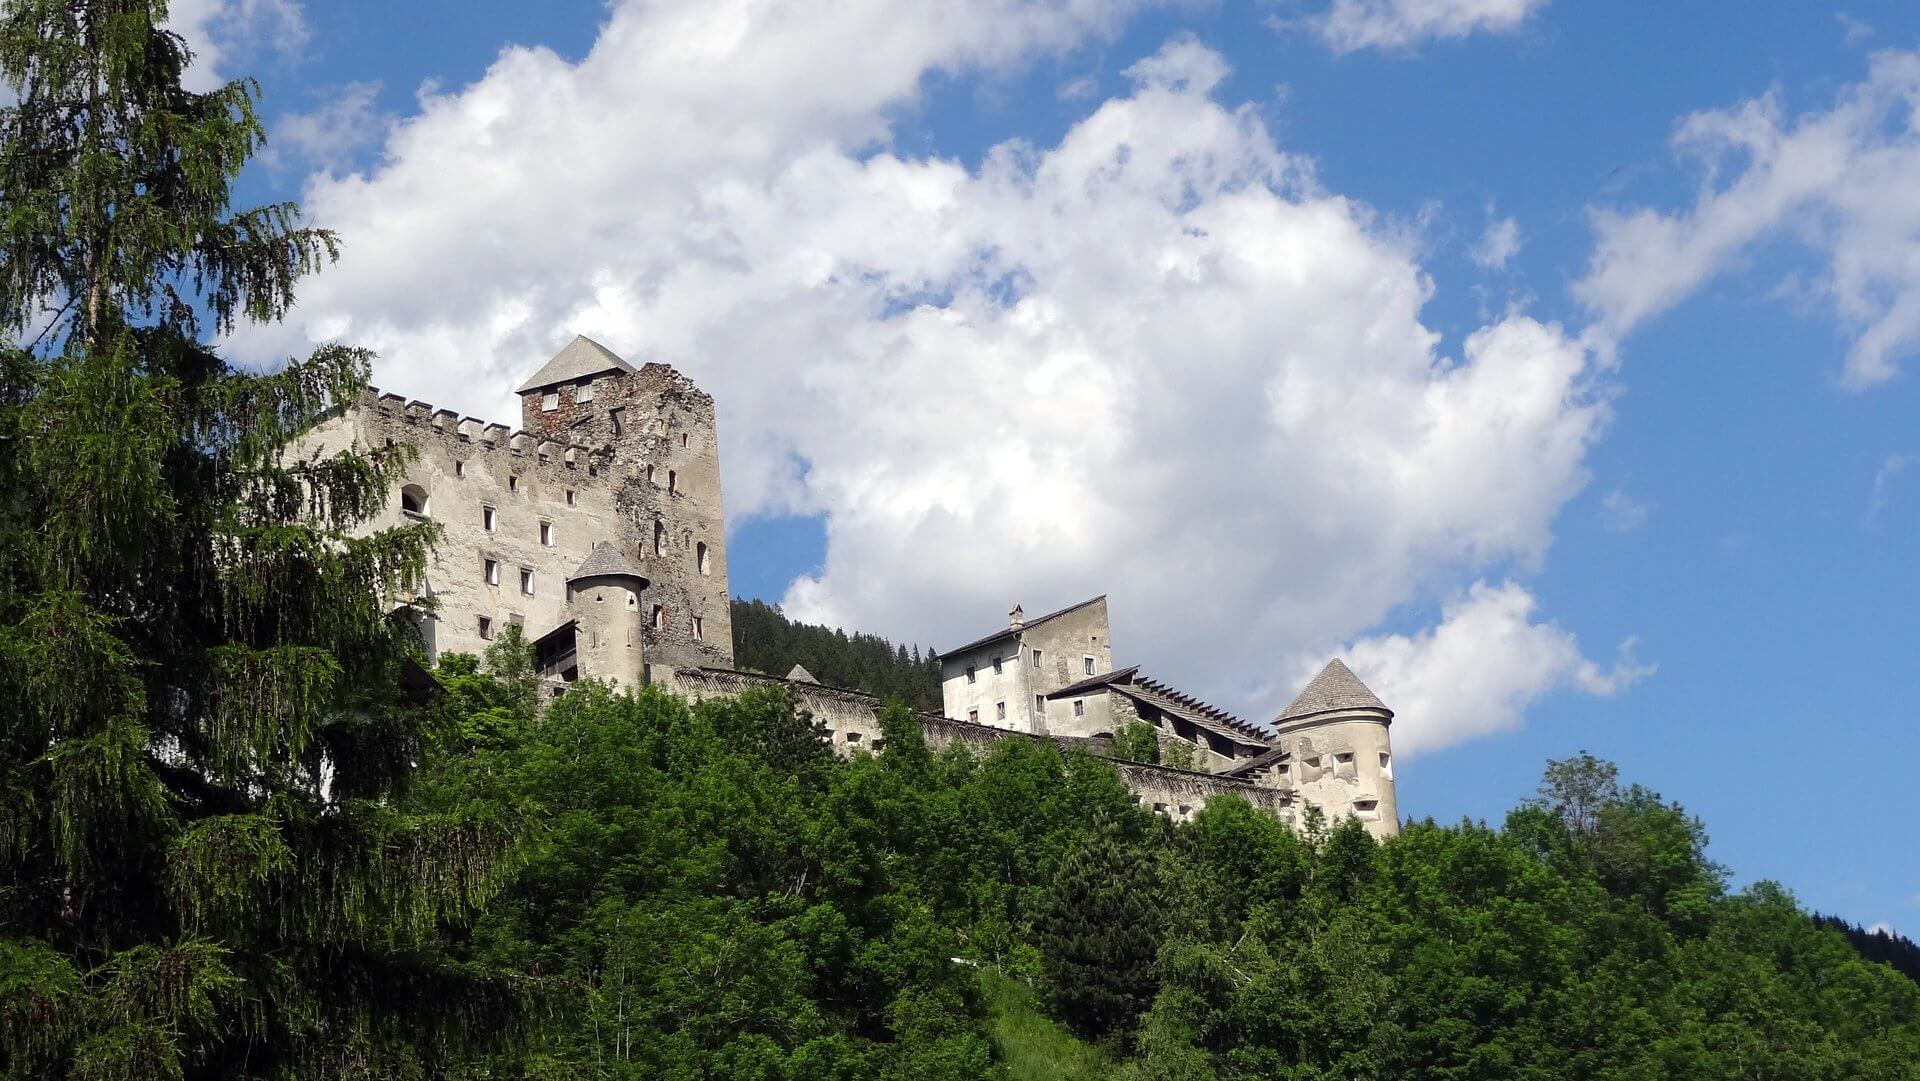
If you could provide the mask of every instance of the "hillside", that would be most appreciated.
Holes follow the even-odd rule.
[[[1541,798],[1517,807],[1501,826],[1417,822],[1382,844],[1353,822],[1300,834],[1235,799],[1217,800],[1181,826],[1141,811],[1102,761],[1026,740],[930,754],[905,710],[888,713],[884,754],[834,759],[776,690],[690,706],[651,688],[630,699],[582,683],[535,724],[499,685],[462,668],[442,709],[494,722],[444,749],[419,795],[419,813],[530,814],[543,823],[514,882],[462,937],[461,965],[537,986],[541,1003],[523,1045],[470,1064],[502,1075],[949,1078],[1089,1077],[1213,1079],[1377,1077],[1478,1079],[1750,1076],[1756,1053],[1779,1078],[1909,1078],[1920,1047],[1920,986],[1863,954],[1772,883],[1734,891],[1706,853],[1702,823],[1644,788],[1614,788],[1604,762],[1557,763]]]
[[[930,650],[894,644],[879,636],[796,622],[788,618],[778,606],[757,600],[734,600],[731,605],[736,667],[782,677],[799,663],[821,683],[864,691],[884,700],[896,697],[917,710],[939,711],[941,700],[938,662]]]

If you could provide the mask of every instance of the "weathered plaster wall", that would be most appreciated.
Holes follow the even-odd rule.
[[[611,576],[582,577],[571,584],[571,614],[577,621],[575,636],[578,670],[581,677],[605,679],[623,687],[636,688],[643,684],[645,667],[644,649],[645,627],[641,593],[632,588],[637,580]]]
[[[1053,618],[1032,622],[973,649],[942,656],[943,710],[949,718],[969,719],[977,713],[978,723],[1031,733],[1047,733],[1054,706],[1044,703],[1044,695],[1092,675],[1112,671],[1112,652],[1106,599],[1100,598]],[[1005,704],[1006,719],[999,718],[1001,703]],[[1000,671],[994,672],[994,659],[1000,659]],[[968,667],[973,668],[974,679],[968,680]]]
[[[1021,635],[1014,634],[963,654],[942,658],[943,706],[948,716],[963,720],[972,719],[983,725],[1023,732],[1040,731],[1033,702],[1032,668],[1020,643]],[[1004,704],[1005,718],[1000,717],[1000,708]]]
[[[1388,725],[1376,714],[1357,712],[1332,716],[1281,729],[1278,744],[1291,754],[1286,773],[1277,775],[1280,784],[1291,784],[1299,794],[1301,806],[1317,806],[1333,822],[1350,814],[1361,819],[1375,836],[1390,836],[1398,833],[1397,801],[1393,779]]]
[[[587,555],[596,539],[617,534],[619,523],[608,477],[585,447],[563,445],[391,395],[370,393],[353,407],[320,425],[298,448],[301,453],[330,453],[356,445],[367,450],[405,442],[419,452],[406,477],[427,494],[426,516],[442,525],[443,538],[435,550],[425,585],[438,606],[432,641],[437,651],[482,652],[488,643],[480,634],[479,618],[487,617],[496,636],[508,623],[520,622],[532,638],[567,620],[565,579]],[[368,528],[377,530],[411,520],[397,490]],[[486,559],[496,560],[498,583],[485,580]],[[532,594],[522,592],[520,571],[532,571]],[[492,531],[486,528],[485,507],[494,508]],[[543,544],[540,526],[543,521],[552,525]]]

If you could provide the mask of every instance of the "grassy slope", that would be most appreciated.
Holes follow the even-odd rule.
[[[1043,1014],[1034,990],[997,972],[983,969],[980,974],[982,993],[991,1017],[990,1029],[997,1056],[1006,1065],[1011,1081],[1090,1081],[1110,1075],[1111,1067],[1098,1050],[1078,1039]]]

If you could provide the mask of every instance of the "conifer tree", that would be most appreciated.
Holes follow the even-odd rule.
[[[0,110],[0,1070],[10,1077],[161,1078],[390,1076],[420,1068],[464,1033],[496,1033],[507,1001],[493,983],[437,961],[436,930],[484,898],[504,861],[506,830],[462,819],[401,815],[394,806],[423,750],[423,712],[400,695],[412,614],[382,601],[422,574],[434,531],[427,522],[355,536],[397,482],[407,449],[301,457],[290,448],[312,422],[365,387],[369,354],[334,345],[264,376],[234,369],[204,342],[243,323],[281,318],[301,277],[332,257],[335,239],[303,224],[292,204],[233,209],[230,185],[263,138],[249,81],[194,94],[180,84],[189,53],[164,26],[165,0],[0,0],[0,71],[14,104]]]
[[[1151,1002],[1156,989],[1152,970],[1160,939],[1159,909],[1155,902],[1155,877],[1151,858],[1136,846],[1126,844],[1110,820],[1103,817],[1089,841],[1061,863],[1034,925],[1035,943],[1044,964],[1054,1014],[1077,1033],[1094,1039],[1129,1030]]]

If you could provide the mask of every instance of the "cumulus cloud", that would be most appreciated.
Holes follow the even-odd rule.
[[[1548,0],[1335,0],[1325,12],[1309,21],[1327,44],[1341,54],[1367,48],[1406,49],[1433,39],[1459,39],[1477,32],[1507,32],[1517,29],[1532,13],[1546,6]]]
[[[377,82],[353,82],[342,88],[336,97],[311,112],[286,114],[274,127],[272,148],[275,153],[288,150],[317,168],[331,168],[344,164],[356,151],[378,143],[390,118],[380,111],[377,103],[381,85]]]
[[[1598,240],[1590,266],[1574,292],[1600,316],[1601,336],[1614,339],[1678,303],[1715,277],[1737,266],[1764,242],[1783,241],[1801,245],[1825,264],[1813,294],[1826,302],[1852,339],[1840,376],[1844,386],[1862,388],[1889,380],[1920,339],[1920,129],[1914,106],[1920,99],[1920,53],[1888,51],[1872,57],[1867,78],[1844,89],[1832,107],[1790,116],[1773,91],[1729,109],[1696,113],[1682,120],[1674,137],[1675,151],[1700,163],[1706,174],[1691,208],[1598,209],[1592,214]]]
[[[201,91],[213,89],[236,74],[228,69],[230,62],[264,47],[285,53],[299,49],[309,35],[301,6],[294,0],[170,0],[168,25],[185,39],[195,58],[182,80],[189,89]]]
[[[615,6],[596,46],[577,64],[540,49],[509,49],[472,87],[422,96],[420,114],[394,124],[375,172],[310,180],[306,208],[348,241],[341,265],[304,287],[302,306],[285,327],[251,331],[238,345],[259,355],[336,337],[377,347],[383,384],[454,409],[517,418],[511,388],[578,330],[635,359],[670,361],[718,396],[729,514],[823,515],[826,559],[782,598],[794,615],[940,645],[980,634],[1017,598],[1034,612],[1107,591],[1121,655],[1262,719],[1280,706],[1288,657],[1366,631],[1397,606],[1496,565],[1537,565],[1559,508],[1585,483],[1584,456],[1608,418],[1607,390],[1590,354],[1558,326],[1510,313],[1447,350],[1419,316],[1433,288],[1403,233],[1318,183],[1307,164],[1279,148],[1254,108],[1216,101],[1225,61],[1182,37],[1129,68],[1130,90],[1093,103],[1055,145],[1000,144],[976,166],[889,150],[890,123],[930,71],[996,70],[1115,31],[1118,16],[1092,3],[1007,0],[940,17],[876,0],[799,11],[768,3],[667,0]]]
[[[1528,706],[1555,690],[1570,687],[1589,694],[1609,697],[1655,670],[1632,659],[1633,639],[1622,642],[1612,667],[1604,668],[1584,656],[1573,634],[1549,622],[1535,622],[1536,597],[1511,580],[1496,586],[1480,581],[1444,608],[1439,624],[1416,634],[1362,638],[1344,652],[1351,667],[1397,713],[1393,735],[1396,752],[1408,757],[1518,726]]]
[[[1469,251],[1469,256],[1476,264],[1488,269],[1500,269],[1519,251],[1521,244],[1519,227],[1515,219],[1508,217],[1493,219],[1482,235]]]

